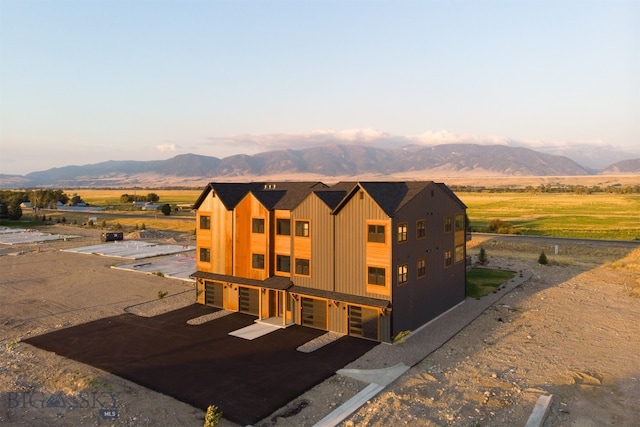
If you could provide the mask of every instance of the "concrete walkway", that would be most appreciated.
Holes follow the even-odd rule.
[[[523,271],[501,286],[498,291],[484,296],[478,299],[469,298],[413,332],[400,342],[392,344],[380,344],[364,355],[336,373],[370,383],[366,388],[315,424],[314,427],[332,427],[337,425],[390,384],[443,345],[505,295],[532,277],[532,271]]]

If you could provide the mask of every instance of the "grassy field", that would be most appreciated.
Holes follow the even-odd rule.
[[[152,189],[148,190],[120,189],[81,189],[77,190],[64,190],[65,194],[69,195],[78,194],[87,203],[97,206],[116,206],[121,205],[120,198],[123,194],[145,196],[150,193],[154,193],[158,195],[159,199],[158,203],[181,204],[194,203],[202,192],[202,189],[186,189],[172,190]]]
[[[517,193],[456,193],[468,208],[467,213],[471,223],[472,231],[487,232],[490,221],[498,219],[512,224],[514,233],[543,236],[624,240],[640,240],[640,194],[589,194],[581,195],[569,193],[560,194],[552,193]]]
[[[481,268],[473,268],[467,272],[466,281],[466,293],[467,297],[475,298],[479,298],[489,293],[494,291],[497,287],[513,278],[517,273],[511,271]]]
[[[488,227],[491,221],[500,220],[511,225],[513,233],[528,235],[581,238],[624,240],[640,240],[640,194],[614,194],[532,193],[512,192],[508,193],[474,192],[457,192],[458,197],[468,206],[467,213],[471,223],[472,231],[483,232],[491,231]],[[172,205],[195,203],[203,189],[174,189],[170,190],[154,189],[84,189],[70,190],[66,189],[64,194],[71,195],[78,194],[85,202],[95,206],[111,207],[116,210],[131,209],[131,204],[121,204],[120,197],[124,194],[145,196],[150,192],[158,195],[160,204],[168,203]],[[149,219],[144,221],[146,227],[151,228],[186,230],[192,231],[195,226],[194,216],[186,211],[176,214],[184,217],[184,223],[166,220],[156,213],[140,211],[133,212],[147,215]],[[143,220],[128,218],[124,213],[120,225],[128,227],[140,226]],[[77,219],[86,221],[86,214],[80,214]],[[73,214],[64,213],[69,217]]]

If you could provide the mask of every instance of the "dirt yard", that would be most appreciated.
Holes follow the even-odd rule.
[[[460,333],[413,368],[346,420],[343,426],[443,426],[523,426],[540,394],[554,394],[548,426],[640,425],[640,249],[602,248],[594,255],[580,247],[562,257],[549,256],[551,264],[543,267],[535,261],[539,246],[482,242],[493,266],[534,272],[533,279],[505,296]],[[58,249],[99,243],[99,232],[67,226],[53,226],[53,233],[84,235],[80,240],[0,247],[0,424],[16,426],[203,426],[203,411],[99,370],[22,343],[21,339],[89,321],[128,312],[149,316],[193,303],[193,285],[186,282],[108,268],[123,261],[103,257],[62,252]],[[366,385],[355,380],[335,375],[255,426],[311,426]],[[192,243],[192,237],[156,235],[156,240]],[[159,292],[169,292],[160,300]],[[223,420],[222,426],[235,426]],[[115,406],[117,414],[107,412]]]

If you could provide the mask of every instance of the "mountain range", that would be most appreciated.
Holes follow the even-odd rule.
[[[182,154],[166,160],[142,161],[110,161],[80,166],[67,166],[30,173],[26,175],[0,175],[0,188],[22,188],[45,187],[70,188],[88,187],[175,186],[200,186],[214,180],[247,179],[263,179],[267,177],[286,177],[290,179],[313,176],[320,180],[327,177],[339,177],[343,179],[381,179],[402,176],[419,176],[423,179],[434,179],[443,175],[452,176],[581,176],[603,174],[640,174],[640,159],[624,160],[613,164],[600,171],[584,167],[566,156],[544,153],[527,148],[500,145],[458,144],[444,144],[433,146],[413,145],[388,149],[357,145],[334,145],[296,150],[291,149],[266,152],[254,155],[235,155],[223,158],[192,154]]]

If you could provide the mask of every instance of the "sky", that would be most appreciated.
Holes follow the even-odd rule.
[[[0,0],[0,174],[24,174],[60,166],[90,164],[110,160],[159,160],[187,152],[218,157],[337,143],[375,144],[471,142],[522,145],[531,147],[596,145],[640,153],[640,0],[464,0],[226,0]]]

